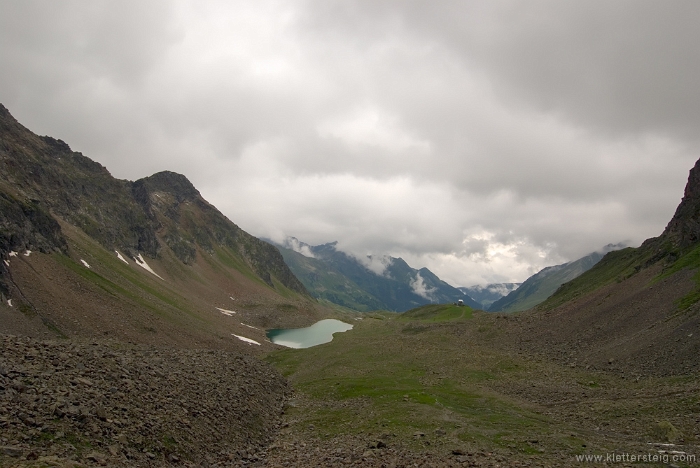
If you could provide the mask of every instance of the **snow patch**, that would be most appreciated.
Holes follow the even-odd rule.
[[[260,343],[251,339],[241,336],[235,334],[231,334],[236,337],[242,341],[246,342],[250,344],[254,344],[260,346]]]
[[[123,261],[124,263],[128,265],[129,264],[121,254],[116,249],[115,251],[117,256],[119,260]]]
[[[81,259],[80,258],[81,263],[87,268],[89,269],[91,268],[90,266],[85,260]]]
[[[18,252],[12,251],[10,251],[9,254],[10,257],[16,257],[18,254]]]
[[[260,330],[257,327],[251,326],[243,323],[239,323],[242,325],[256,330]]]
[[[9,299],[8,298],[7,303],[9,307],[13,307],[12,304],[12,299]]]
[[[146,270],[152,274],[163,280],[163,278],[152,270],[152,268],[146,263],[141,254],[140,254],[136,257],[134,257],[134,260],[137,264],[138,265]]]
[[[32,251],[30,250],[26,250],[24,254],[25,257],[29,257],[31,255]]]
[[[10,266],[10,262],[7,260],[3,260],[6,266],[8,267]]]
[[[414,293],[428,300],[432,301],[433,299],[432,295],[438,288],[428,288],[425,284],[424,280],[418,271],[416,274],[416,279],[411,281],[410,285]]]
[[[225,315],[230,316],[236,313],[235,311],[229,310],[224,309],[216,307],[216,309],[220,311],[221,313]]]

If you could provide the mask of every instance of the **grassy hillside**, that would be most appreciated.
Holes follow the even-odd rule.
[[[577,298],[608,284],[619,283],[638,273],[643,269],[658,262],[662,268],[654,281],[664,279],[684,270],[693,271],[700,269],[700,246],[683,249],[673,248],[671,243],[660,238],[655,238],[639,248],[628,248],[607,254],[597,265],[579,277],[563,285],[546,301],[539,306],[544,309],[551,309]],[[686,309],[700,300],[700,271],[693,276],[698,287],[678,300],[678,306],[682,309]]]
[[[586,293],[611,283],[620,282],[636,273],[651,256],[636,248],[629,247],[624,249],[608,253],[593,267],[576,278],[560,286],[553,295],[541,304],[540,308],[549,309],[581,296]]]
[[[472,315],[473,309],[467,306],[463,306],[439,304],[431,304],[407,311],[401,314],[398,319],[406,321],[444,322],[449,321],[470,319]]]

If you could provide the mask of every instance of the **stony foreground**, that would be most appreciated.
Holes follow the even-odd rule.
[[[289,388],[282,376],[266,364],[253,357],[221,351],[158,349],[108,341],[76,342],[46,342],[11,336],[0,336],[0,466],[236,466],[258,462],[279,427],[279,420]]]

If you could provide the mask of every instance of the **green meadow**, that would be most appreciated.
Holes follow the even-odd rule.
[[[295,394],[284,416],[290,432],[323,442],[346,436],[370,440],[383,440],[410,450],[448,454],[454,451],[490,453],[524,461],[569,460],[577,454],[602,453],[619,448],[647,450],[650,442],[664,442],[655,431],[656,423],[673,413],[696,409],[699,399],[658,401],[653,394],[673,389],[695,395],[696,383],[674,382],[661,378],[630,381],[609,374],[558,364],[529,355],[507,352],[496,344],[507,338],[496,315],[452,305],[428,305],[402,314],[380,313],[364,314],[362,320],[352,320],[354,328],[347,332],[335,334],[332,342],[307,349],[288,349],[273,352],[265,358],[283,373],[293,385]],[[692,432],[692,418],[685,423],[684,431]]]

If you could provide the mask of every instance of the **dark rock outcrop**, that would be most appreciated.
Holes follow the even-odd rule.
[[[671,241],[674,246],[681,249],[685,249],[700,242],[700,160],[698,160],[695,165],[690,171],[688,181],[685,188],[683,199],[677,208],[675,213],[663,232],[662,237]]]
[[[149,220],[130,192],[130,182],[116,179],[101,165],[77,152],[73,152],[65,142],[49,137],[39,137],[18,123],[5,108],[0,107],[0,189],[21,205],[31,203],[39,210],[57,216],[82,230],[108,249],[119,248],[129,253],[142,252],[151,257],[157,256],[159,247],[155,231]]]

